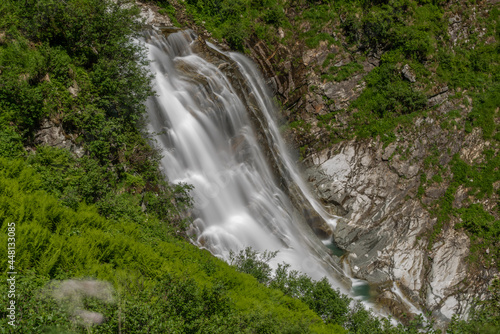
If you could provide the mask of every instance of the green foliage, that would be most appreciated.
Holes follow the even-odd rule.
[[[131,39],[137,35],[140,25],[137,8],[121,2],[90,0],[52,1],[31,0],[26,2],[10,2],[6,5],[8,12],[1,13],[16,23],[6,32],[0,47],[0,78],[2,82],[0,86],[0,123],[10,122],[16,124],[18,132],[31,139],[42,118],[50,117],[61,123],[66,130],[76,134],[83,140],[89,153],[104,165],[117,162],[124,147],[137,142],[138,130],[136,126],[145,111],[144,100],[152,93],[149,75],[145,69],[146,59],[142,48]]]
[[[473,236],[489,236],[492,238],[498,238],[499,234],[500,225],[500,221],[495,221],[495,218],[484,210],[481,204],[471,204],[469,207],[460,209],[458,211],[461,215],[462,222],[454,226],[457,228],[464,228],[470,232],[471,232]]]
[[[420,200],[421,199],[425,192],[425,186],[427,181],[427,177],[425,173],[421,173],[423,174],[420,174],[420,183],[417,192],[417,196]]]
[[[353,4],[345,5],[345,9],[348,13],[346,18],[342,20],[342,27],[347,38],[350,43],[356,43],[361,49],[373,52],[395,50],[399,50],[407,57],[421,61],[427,59],[435,44],[435,37],[445,32],[445,25],[442,19],[442,10],[437,6],[430,4],[418,6],[412,1],[390,1],[378,3],[359,1],[364,10],[348,8]],[[412,26],[407,23],[410,17],[415,18]]]
[[[469,115],[469,119],[474,126],[482,128],[483,138],[488,139],[493,137],[499,141],[498,133],[500,132],[495,120],[498,116],[498,108],[500,105],[500,83],[496,82],[493,86],[488,87],[484,93],[479,93],[475,100],[472,111]]]
[[[176,10],[174,6],[167,1],[158,1],[157,3],[160,8],[158,12],[159,14],[164,15],[168,15],[172,23],[176,26],[180,26],[180,24],[177,20],[176,15]]]
[[[315,281],[305,275],[294,271],[288,272],[289,265],[280,265],[277,270],[276,274],[269,286],[279,289],[288,295],[298,298],[304,302],[322,318],[327,323],[331,323],[343,325],[347,320],[350,309],[349,307],[351,299],[332,288],[326,278],[319,281]]]
[[[500,229],[500,221],[496,220],[491,214],[485,211],[483,205],[467,202],[463,203],[463,207],[459,209],[454,207],[455,193],[460,186],[468,190],[468,195],[479,199],[493,194],[493,184],[500,179],[500,173],[498,169],[500,162],[499,157],[487,151],[485,155],[485,162],[481,165],[470,165],[455,155],[450,164],[453,175],[450,184],[443,197],[438,200],[433,211],[437,218],[429,239],[429,248],[431,246],[445,224],[448,224],[452,216],[458,217],[460,222],[455,225],[455,229],[463,228],[468,232],[471,237],[472,244],[471,249],[474,257],[480,256],[487,259],[492,259],[484,261],[486,266],[498,266],[499,250],[498,240]],[[485,249],[489,249],[487,254]]]
[[[208,0],[186,0],[185,5],[187,10],[194,18],[198,24],[203,24],[216,38],[226,40],[230,47],[239,51],[244,51],[246,40],[250,37],[252,33],[256,33],[262,37],[275,38],[273,34],[268,33],[269,29],[274,29],[279,26],[288,25],[288,21],[284,13],[283,4],[282,0],[240,0],[236,1],[224,0],[220,1]]]
[[[329,5],[323,4],[316,4],[313,6],[311,6],[302,12],[301,21],[306,21],[312,26],[309,30],[299,35],[304,41],[306,45],[310,48],[316,48],[321,41],[327,41],[329,45],[337,43],[335,37],[328,33],[321,31],[324,24],[334,18],[336,12]]]
[[[417,317],[406,326],[400,324],[395,326],[390,323],[390,319],[377,317],[360,302],[355,302],[350,298],[332,287],[326,278],[316,281],[306,275],[290,269],[290,264],[278,264],[275,274],[271,278],[268,263],[276,254],[267,252],[260,254],[247,247],[236,256],[232,253],[232,264],[238,271],[251,274],[252,276],[261,278],[261,282],[265,283],[269,288],[277,290],[304,303],[325,321],[326,328],[314,327],[314,333],[357,333],[361,334],[388,333],[394,334],[403,333],[417,334],[423,330],[427,333],[440,333],[432,328],[432,323],[426,324],[422,317]]]
[[[318,47],[321,41],[328,41],[331,45],[331,43],[335,42],[335,38],[330,35],[326,33],[321,33],[317,34],[313,33],[308,33],[310,34],[305,34],[306,38],[305,41],[306,45],[310,48],[314,48]],[[306,36],[311,35],[311,38]]]
[[[452,161],[451,170],[454,176],[453,181],[453,185],[462,185],[471,189],[470,193],[479,198],[483,198],[485,196],[491,196],[493,192],[493,184],[500,179],[500,172],[498,169],[500,162],[500,157],[494,155],[493,151],[486,151],[484,164],[470,165],[463,161],[458,156],[454,156]]]
[[[243,273],[249,274],[256,278],[260,283],[265,283],[269,281],[271,277],[272,270],[268,263],[271,260],[277,255],[277,251],[273,252],[264,251],[263,253],[259,253],[253,250],[249,247],[242,250],[237,254],[231,251],[230,254],[230,264],[236,267],[237,270]]]
[[[338,67],[334,66],[329,68],[328,72],[329,74],[322,75],[322,78],[331,81],[335,81],[339,82],[348,79],[357,73],[361,72],[363,69],[362,65],[354,61],[347,64],[343,66]],[[328,57],[323,64],[324,67],[329,61]]]
[[[38,146],[36,153],[28,157],[29,161],[42,176],[43,188],[58,198],[67,206],[76,210],[81,203],[95,204],[101,214],[113,219],[127,217],[135,221],[143,209],[182,234],[189,222],[179,214],[190,204],[187,194],[189,187],[167,185],[158,169],[160,155],[148,145],[146,137],[140,130],[145,109],[144,100],[151,94],[150,77],[145,68],[146,61],[144,50],[132,40],[141,28],[138,8],[127,1],[120,2],[89,0],[53,1],[32,0],[27,2],[8,2],[3,5],[2,20],[11,24],[0,42],[0,118],[0,156],[19,157],[24,155],[23,145],[33,146],[33,138],[42,118],[47,118],[81,146],[86,155],[77,159],[64,150]]]
[[[467,321],[454,316],[454,317],[447,329],[447,333],[452,334],[470,333],[479,334],[489,334],[498,333],[500,330],[500,282],[498,279],[494,279],[489,289],[491,294],[486,300],[477,302],[472,308]]]
[[[0,46],[0,67],[2,71],[0,74],[0,79],[3,83],[0,86],[0,103],[1,123],[12,122],[18,125],[21,130],[26,131],[32,130],[37,126],[40,119],[47,111],[44,107],[44,98],[46,97],[51,85],[45,81],[42,81],[45,60],[40,51],[29,47],[29,42],[20,36],[18,39],[9,43],[5,46]]]
[[[394,114],[409,114],[416,111],[422,110],[426,105],[427,100],[424,94],[414,89],[411,84],[402,78],[398,70],[392,62],[384,62],[366,76],[367,87],[361,96],[357,99],[353,105],[354,108],[358,108],[362,110],[369,111],[373,113],[380,118]]]
[[[14,222],[16,227],[16,240],[17,300],[22,307],[16,311],[18,333],[32,332],[39,333],[52,329],[61,331],[83,333],[85,328],[72,323],[65,309],[40,290],[51,280],[78,277],[92,277],[111,282],[115,288],[117,299],[116,304],[104,304],[89,300],[84,304],[93,311],[101,312],[108,321],[92,329],[93,333],[115,333],[119,331],[137,333],[178,331],[184,333],[297,332],[308,333],[310,325],[319,328],[318,332],[326,332],[319,318],[304,304],[260,284],[251,276],[238,273],[229,266],[206,251],[199,249],[185,241],[173,238],[162,230],[162,223],[155,217],[139,211],[135,219],[124,216],[119,219],[107,219],[101,216],[95,206],[79,203],[76,210],[67,207],[44,190],[43,176],[23,161],[0,158],[0,226],[4,231],[9,223]],[[61,154],[49,152],[45,159],[64,163],[68,158]],[[7,299],[1,299],[2,328],[7,328],[6,307]],[[6,266],[7,257],[6,248],[2,248],[0,265]],[[7,234],[0,234],[0,241],[6,244]]]
[[[144,179],[147,174],[118,173],[107,168],[99,165],[97,161],[88,157],[74,158],[67,150],[43,146],[38,148],[37,153],[28,157],[28,161],[42,176],[41,182],[42,188],[57,197],[66,206],[76,210],[81,203],[95,204],[98,209],[99,213],[110,219],[128,219],[140,223],[142,211],[162,221],[173,231],[177,234],[183,234],[190,221],[181,214],[192,205],[189,193],[191,187],[183,184],[169,185],[165,182],[158,179],[153,189],[150,179],[147,183]]]
[[[14,158],[23,156],[24,150],[22,138],[12,127],[8,126],[9,127],[0,128],[0,156]]]
[[[471,132],[474,127],[482,127],[484,138],[500,138],[494,121],[497,117],[498,77],[498,39],[484,44],[485,37],[474,37],[474,41],[450,46],[447,34],[448,22],[445,15],[446,1],[367,1],[362,0],[327,2],[313,5],[307,2],[296,2],[296,6],[305,6],[299,22],[308,24],[307,30],[300,35],[307,47],[317,47],[319,40],[327,40],[332,36],[338,36],[337,23],[350,46],[348,51],[357,50],[359,55],[371,55],[381,60],[380,65],[363,78],[367,84],[360,97],[351,104],[347,130],[339,131],[335,123],[321,124],[331,138],[380,137],[385,145],[395,140],[394,129],[403,129],[412,124],[412,119],[427,109],[427,98],[435,94],[432,90],[437,83],[453,88],[471,89],[475,92],[469,94],[474,97],[474,109],[465,124],[465,132]],[[361,69],[352,67],[329,67],[334,54],[329,54],[323,64],[322,79],[339,81],[351,77]],[[487,27],[487,34],[494,35],[498,25],[498,9],[491,7],[491,13],[481,17],[481,27]],[[404,78],[401,72],[403,64],[408,64],[416,76],[417,82],[412,84]],[[458,122],[442,123],[443,128],[451,130]],[[325,36],[325,31],[334,30],[332,35]]]
[[[310,130],[312,126],[303,120],[298,120],[296,121],[290,122],[289,126],[293,129],[302,129],[306,131]]]

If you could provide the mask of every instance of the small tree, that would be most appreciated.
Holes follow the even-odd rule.
[[[247,247],[236,255],[232,250],[230,253],[230,264],[235,267],[241,272],[249,274],[253,276],[261,283],[267,284],[270,281],[271,277],[272,270],[268,263],[271,260],[276,257],[278,251],[273,252],[265,251],[262,253],[255,252],[251,247]]]

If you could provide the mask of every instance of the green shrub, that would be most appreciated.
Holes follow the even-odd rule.
[[[276,27],[288,25],[288,20],[284,13],[283,4],[285,3],[280,0],[267,0],[263,1],[245,0],[232,1],[228,0],[217,1],[211,0],[186,0],[186,9],[195,19],[199,24],[203,23],[206,28],[213,33],[214,37],[225,40],[233,50],[245,51],[245,44],[252,34],[256,34],[262,38],[266,38],[266,42],[271,45],[276,40],[275,33],[269,33],[270,30],[274,31]]]
[[[495,134],[499,132],[495,120],[498,114],[497,110],[500,105],[500,84],[496,83],[488,88],[484,93],[478,95],[474,101],[472,112],[468,114],[473,126],[481,127],[483,134],[483,138],[488,139],[494,137]]]
[[[236,254],[231,251],[230,254],[230,264],[236,267],[237,270],[244,273],[249,274],[256,278],[260,283],[268,283],[271,277],[272,270],[268,263],[271,260],[277,255],[277,252],[265,252],[261,254],[253,250],[249,247],[248,247]]]
[[[495,222],[495,218],[490,214],[485,211],[482,205],[478,204],[471,204],[469,207],[460,209],[457,211],[460,213],[462,222],[454,226],[457,228],[464,228],[468,231],[474,236],[484,236],[488,235],[493,234],[492,237],[498,237],[498,232],[500,232],[500,221]]]
[[[14,158],[21,157],[24,152],[23,141],[21,136],[15,131],[13,127],[7,126],[0,129],[0,157],[5,157]]]
[[[483,301],[476,301],[475,305],[472,306],[469,316],[467,320],[461,319],[458,316],[454,316],[450,324],[447,329],[447,333],[451,334],[472,333],[480,333],[489,334],[498,333],[500,329],[500,281],[495,278],[489,288],[491,295]]]

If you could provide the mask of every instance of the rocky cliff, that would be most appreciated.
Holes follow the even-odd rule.
[[[307,161],[309,179],[321,200],[344,218],[338,225],[333,237],[337,244],[348,252],[345,259],[355,277],[362,278],[375,285],[380,292],[387,292],[392,286],[391,282],[396,282],[407,297],[416,304],[433,313],[438,318],[449,321],[454,313],[462,313],[468,308],[475,297],[482,298],[496,270],[480,266],[473,269],[468,258],[470,254],[470,240],[464,231],[455,229],[448,224],[431,245],[428,238],[437,222],[425,203],[431,203],[443,195],[447,189],[444,184],[430,186],[419,199],[418,190],[421,183],[419,173],[424,169],[423,162],[431,145],[438,145],[443,153],[437,158],[444,163],[451,160],[451,155],[458,152],[466,154],[477,148],[478,132],[465,136],[458,132],[449,138],[432,119],[418,119],[412,136],[406,133],[398,142],[385,146],[379,140],[351,141],[342,142],[313,156]],[[410,147],[408,157],[397,153]],[[445,151],[450,146],[451,152]]]
[[[454,314],[465,314],[475,298],[484,299],[488,287],[497,272],[495,261],[488,257],[490,249],[477,250],[471,243],[471,234],[462,228],[457,228],[464,218],[458,214],[450,216],[446,222],[438,221],[439,213],[454,177],[451,165],[454,159],[475,167],[486,162],[485,151],[491,149],[496,156],[499,147],[494,141],[485,139],[482,129],[467,127],[474,102],[471,97],[463,95],[458,87],[452,92],[445,83],[434,82],[425,86],[427,100],[424,113],[412,119],[411,124],[398,126],[390,142],[379,136],[364,138],[354,136],[324,140],[331,132],[319,123],[328,115],[332,120],[329,125],[340,130],[335,133],[349,132],[356,109],[348,107],[361,95],[366,86],[365,75],[380,65],[380,55],[372,53],[359,58],[360,51],[343,43],[341,47],[323,42],[313,49],[303,45],[279,46],[273,51],[267,50],[263,42],[259,41],[251,45],[251,54],[267,74],[279,100],[286,106],[286,114],[300,125],[288,132],[301,149],[307,176],[318,196],[331,211],[343,218],[332,236],[339,247],[347,251],[344,260],[349,266],[354,277],[367,280],[380,292],[379,299],[399,315],[409,310],[406,302],[394,292],[393,281],[413,304],[433,315],[439,321],[449,321]],[[452,191],[452,206],[455,212],[474,204],[482,205],[489,214],[498,219],[498,191],[500,183],[493,178],[493,191],[490,196],[475,196],[471,186],[461,185]],[[470,18],[466,21],[450,7],[444,13],[449,17],[447,31],[451,42],[455,45],[479,29]],[[330,59],[333,66],[341,68],[360,58],[360,70],[339,81],[326,80],[321,68]],[[404,80],[414,83],[418,80],[409,65],[401,63],[396,67]],[[491,8],[488,4],[468,9],[475,15],[485,15]],[[345,36],[335,35],[338,40],[345,41]],[[477,245],[478,241],[474,236],[472,244]]]

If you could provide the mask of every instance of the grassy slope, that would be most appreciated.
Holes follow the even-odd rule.
[[[102,312],[107,319],[106,323],[93,329],[97,333],[117,333],[119,325],[123,333],[176,331],[181,332],[261,332],[259,326],[271,331],[289,332],[300,329],[307,332],[311,328],[324,329],[321,319],[304,304],[258,283],[255,278],[238,272],[222,261],[180,239],[170,236],[159,220],[143,213],[140,224],[125,219],[112,221],[99,215],[95,206],[82,204],[75,210],[64,206],[59,200],[42,189],[43,182],[40,175],[23,161],[0,158],[0,220],[5,230],[7,223],[14,222],[16,227],[16,254],[18,318],[16,333],[37,332],[50,327],[81,332],[85,330],[71,324],[65,309],[37,290],[53,279],[62,280],[76,277],[97,279],[112,282],[115,290],[116,302],[108,306],[89,299],[88,306],[91,310]],[[6,248],[1,248],[1,267],[7,268]],[[2,315],[2,328],[8,331],[7,319]],[[6,312],[7,300],[2,298],[2,314]],[[2,233],[1,241],[6,245],[7,235]]]

